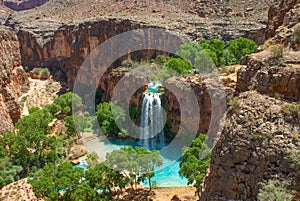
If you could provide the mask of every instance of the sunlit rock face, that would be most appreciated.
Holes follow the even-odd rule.
[[[0,65],[0,122],[0,134],[2,134],[6,131],[10,130],[16,122],[20,119],[21,115],[20,106],[18,99],[29,87],[29,82],[26,74],[21,65],[21,58],[19,48],[19,43],[17,37],[11,29],[0,27],[0,58],[1,56]]]

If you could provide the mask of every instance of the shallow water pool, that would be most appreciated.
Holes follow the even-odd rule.
[[[178,174],[180,160],[174,161],[162,156],[163,158],[163,165],[160,167],[156,168],[155,175],[151,180],[151,182],[156,181],[158,186],[170,187],[175,186],[186,186],[187,184],[187,179],[183,177],[180,177],[179,172]],[[111,152],[111,151],[120,149],[121,147],[132,146],[136,146],[136,141],[132,140],[132,141],[116,139],[106,140],[102,140],[98,138],[97,138],[85,143],[85,147],[87,148],[89,152],[94,152],[98,154],[100,160],[103,161],[105,160],[105,154]],[[143,185],[145,186],[149,186],[148,182],[144,182]],[[79,164],[78,167],[80,166]]]

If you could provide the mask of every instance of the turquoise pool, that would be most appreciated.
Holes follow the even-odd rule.
[[[160,167],[156,168],[155,175],[156,176],[152,178],[152,181],[156,181],[158,186],[166,187],[166,186],[170,187],[175,186],[186,186],[187,184],[187,179],[183,177],[180,177],[179,172],[178,174],[180,160],[176,161],[169,160],[168,158],[164,157],[163,158],[163,165]],[[109,144],[107,141],[96,138],[86,143],[85,145],[89,152],[96,152],[98,155],[100,160],[104,161],[106,153],[119,149],[122,147],[130,146],[134,146],[136,145],[136,141],[128,141],[116,139],[111,139]],[[76,167],[87,168],[83,165],[78,164],[80,165],[74,166]],[[146,182],[142,184],[145,186],[149,186],[150,185]]]

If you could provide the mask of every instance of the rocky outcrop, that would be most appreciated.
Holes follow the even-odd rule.
[[[28,183],[27,184],[27,179],[22,179],[18,181],[17,181],[6,186],[1,189],[0,194],[0,200],[5,201],[19,200],[26,201],[43,201],[43,199],[39,198],[36,197],[33,191],[33,190],[32,186]]]
[[[273,57],[271,52],[266,51],[246,56],[242,59],[241,64],[245,66],[241,68],[238,73],[236,91],[241,92],[251,90],[256,90],[261,93],[267,94],[273,96],[277,94],[283,98],[286,98],[296,100],[300,100],[300,55],[296,52],[286,52],[283,58],[279,58]]]
[[[4,5],[13,10],[18,11],[26,10],[34,8],[42,5],[46,2],[49,0],[46,0],[14,0],[3,0],[3,5]]]
[[[164,103],[168,118],[170,122],[170,132],[177,133],[181,123],[183,123],[181,120],[182,117],[181,110],[182,109],[179,104],[178,99],[181,99],[182,102],[191,103],[184,106],[190,109],[187,110],[194,110],[195,106],[192,101],[187,101],[189,100],[184,101],[184,99],[189,99],[190,97],[186,95],[185,91],[187,91],[186,87],[191,87],[196,97],[198,105],[198,109],[200,112],[200,121],[196,123],[192,115],[185,115],[185,118],[191,118],[184,121],[186,125],[182,125],[186,128],[198,127],[198,133],[207,133],[210,124],[211,110],[211,101],[210,94],[208,88],[199,75],[184,77],[173,77],[167,80],[167,85],[176,86],[171,88],[174,90],[170,91],[167,87],[165,90],[164,95],[165,99]],[[182,96],[177,97],[179,93]],[[188,86],[184,85],[188,82]]]
[[[67,154],[67,159],[71,161],[76,160],[81,157],[87,154],[87,152],[86,148],[82,145],[76,144],[71,145],[68,149]]]
[[[2,134],[6,131],[11,129],[14,123],[15,123],[20,119],[21,115],[20,105],[18,99],[22,93],[28,90],[29,82],[26,74],[21,65],[21,58],[19,49],[19,45],[17,37],[12,30],[8,29],[9,28],[0,27],[0,58],[1,56],[0,65],[0,103],[1,107],[0,112],[0,133]]]
[[[296,120],[292,123],[289,117],[281,112],[281,107],[285,104],[283,101],[260,94],[254,91],[241,93],[236,103],[229,108],[220,137],[213,150],[209,173],[205,180],[201,200],[256,200],[259,189],[261,187],[259,183],[272,179],[277,179],[280,181],[290,181],[290,187],[299,191],[300,171],[294,168],[293,164],[290,163],[288,156],[294,151],[300,151],[299,131],[300,127]]]
[[[268,39],[266,46],[277,44],[282,44],[287,47],[289,47],[295,50],[300,50],[300,4],[300,0],[282,0],[279,4],[274,6],[270,8],[269,13],[269,20],[266,31],[266,39]]]
[[[277,29],[284,23],[284,18],[285,18],[287,13],[298,3],[299,3],[299,0],[281,0],[278,4],[271,6],[268,13],[268,23],[267,25],[265,38],[268,39],[274,37]]]

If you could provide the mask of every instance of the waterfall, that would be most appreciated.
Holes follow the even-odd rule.
[[[143,147],[149,149],[147,150],[159,149],[163,148],[165,144],[165,140],[163,128],[164,126],[164,112],[163,108],[161,104],[160,93],[145,93],[143,97],[142,103],[140,129],[140,140],[139,144]]]

